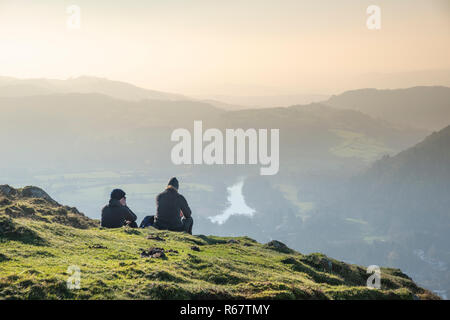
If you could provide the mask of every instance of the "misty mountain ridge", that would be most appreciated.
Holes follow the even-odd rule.
[[[105,78],[86,76],[75,77],[64,80],[48,79],[19,79],[7,77],[0,77],[0,97],[7,97],[29,96],[55,94],[72,93],[98,93],[107,95],[119,99],[137,101],[146,99],[155,100],[167,100],[171,101],[182,100],[193,100],[183,95],[179,94],[168,93],[152,90],[144,89],[125,82],[109,80]]]
[[[140,168],[146,159],[156,164],[168,162],[171,148],[170,133],[177,128],[192,129],[194,120],[202,120],[205,128],[209,127],[222,129],[231,128],[279,128],[281,133],[282,163],[303,161],[302,167],[297,163],[294,168],[310,169],[309,163],[319,158],[325,170],[328,165],[333,171],[336,166],[333,161],[343,163],[348,159],[356,159],[359,167],[388,153],[397,152],[412,145],[427,133],[422,130],[405,129],[400,126],[393,126],[386,121],[378,120],[354,110],[342,110],[319,104],[284,108],[252,109],[233,111],[224,111],[204,102],[194,101],[143,100],[139,101],[122,100],[98,93],[67,93],[35,96],[11,97],[0,97],[0,106],[3,116],[0,120],[0,133],[22,128],[14,137],[0,138],[6,146],[11,146],[11,156],[15,157],[13,147],[19,145],[28,145],[33,153],[38,144],[32,142],[36,139],[47,142],[45,146],[40,145],[41,150],[48,150],[48,156],[55,160],[65,156],[67,148],[78,154],[96,154],[96,158],[107,160],[113,153],[114,143],[131,156],[134,152],[136,157],[126,167],[137,166],[136,161],[142,160]],[[78,159],[73,156],[74,167],[78,161],[85,162],[88,158]],[[28,150],[22,148],[19,162],[26,160],[22,154]],[[65,139],[73,141],[72,145],[66,145]],[[35,165],[40,157],[33,156]],[[100,167],[103,161],[96,160]]]
[[[403,89],[362,89],[347,91],[341,94],[330,97],[326,95],[309,95],[303,94],[255,96],[202,95],[195,97],[146,89],[121,81],[115,81],[104,78],[88,76],[81,76],[76,78],[70,78],[66,80],[44,79],[20,79],[9,77],[0,77],[0,97],[11,97],[45,95],[59,93],[98,93],[107,95],[118,99],[134,101],[146,100],[193,101],[207,103],[224,110],[231,111],[250,109],[282,107],[288,107],[294,105],[306,105],[314,103],[325,104],[343,109],[349,109],[361,111],[369,115],[395,123],[431,130],[441,129],[447,124],[435,114],[442,110],[445,115],[444,119],[448,120],[447,116],[449,112],[449,94],[450,88],[441,86],[420,86]],[[420,117],[424,119],[419,121]]]
[[[420,284],[447,292],[450,290],[450,253],[448,249],[450,218],[450,125],[443,129],[430,135],[418,144],[391,157],[387,156],[375,162],[371,167],[342,185],[335,198],[323,204],[320,212],[305,223],[297,241],[307,244],[308,248],[320,248],[327,254],[364,264],[373,261],[384,265],[401,267],[409,272]],[[316,235],[319,228],[326,236]],[[339,237],[343,233],[351,234],[351,237]]]
[[[443,178],[447,177],[450,184],[450,125],[443,129],[428,136],[421,142],[411,148],[403,151],[392,157],[387,156],[373,164],[366,174],[370,176],[377,176],[381,181],[389,177],[396,179],[398,176],[407,177],[413,174],[420,178],[424,177],[433,178]]]
[[[335,95],[323,103],[337,108],[357,110],[377,118],[383,119],[390,122],[420,128],[431,130],[439,130],[446,126],[450,123],[450,87],[436,86],[422,87],[424,86],[401,89],[391,89],[387,90],[369,89],[362,89],[347,91],[339,95]]]
[[[393,219],[399,220],[402,224],[418,230],[434,232],[439,229],[450,224],[450,176],[450,125],[438,132],[435,132],[416,145],[392,157],[387,156],[377,162],[357,179],[357,183],[365,186],[364,191],[360,196],[366,200],[365,204],[378,202],[391,206],[384,213],[385,219],[384,223],[388,224]]]
[[[232,111],[236,110],[269,108],[284,107],[301,104],[303,105],[320,102],[327,100],[330,96],[329,95],[309,94],[280,94],[276,95],[246,96],[216,95],[202,95],[204,101],[209,102],[214,105],[221,106],[223,109]]]

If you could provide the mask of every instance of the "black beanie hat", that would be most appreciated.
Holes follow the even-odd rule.
[[[121,200],[126,195],[124,191],[120,189],[114,189],[111,193],[111,199]]]
[[[177,189],[179,188],[179,183],[176,177],[174,177],[170,179],[168,185],[171,186],[172,186]]]

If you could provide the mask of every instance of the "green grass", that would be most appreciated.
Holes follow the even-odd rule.
[[[363,134],[355,132],[343,130],[330,130],[343,140],[338,144],[338,145],[330,149],[331,153],[339,157],[350,158],[359,158],[367,162],[373,161],[384,155],[389,153],[393,151],[389,148],[382,142],[368,137]]]
[[[294,205],[298,209],[298,213],[296,216],[301,218],[304,220],[310,217],[310,213],[315,207],[315,202],[303,202],[298,199],[298,189],[296,186],[288,184],[276,184],[275,187],[283,194],[284,198]]]
[[[263,245],[247,237],[229,238],[160,231],[153,229],[105,229],[98,227],[98,223],[90,220],[88,225],[83,224],[87,218],[80,215],[81,224],[74,219],[54,219],[53,215],[58,216],[58,205],[18,196],[4,197],[0,194],[0,299],[391,299],[436,298],[431,293],[415,285],[413,281],[396,269],[382,269],[382,286],[380,290],[366,288],[367,275],[365,268],[344,263],[327,257],[321,254],[303,255],[276,243]],[[81,273],[80,289],[71,290],[67,288],[68,266],[79,266]],[[178,251],[166,253],[166,258],[145,258],[140,256],[141,250],[156,247]],[[146,239],[150,235],[157,235],[165,241]],[[27,216],[21,207],[33,207],[34,212],[28,209]],[[192,251],[191,246],[197,246],[201,251]],[[12,206],[19,208],[15,211],[5,209]],[[68,215],[77,215],[72,211]]]

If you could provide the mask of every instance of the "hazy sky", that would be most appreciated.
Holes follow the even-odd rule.
[[[290,0],[134,0],[122,1],[98,0],[0,0],[0,75],[19,77],[43,77],[63,79],[83,75],[91,75],[130,82],[151,89],[189,94],[231,94],[332,93],[343,88],[355,86],[354,79],[368,73],[391,73],[430,70],[450,70],[450,0],[316,0],[312,1]],[[381,6],[381,30],[369,30],[366,25],[368,6],[373,4]],[[69,16],[65,9],[70,5],[78,5],[81,10],[81,30],[67,29],[66,22]]]

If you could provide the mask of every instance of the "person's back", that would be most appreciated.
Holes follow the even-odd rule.
[[[108,205],[107,205],[102,209],[101,226],[107,228],[119,228],[125,225],[128,225],[132,227],[137,227],[136,222],[137,216],[126,206],[126,202],[125,193],[119,189],[115,189],[111,194],[111,198]]]
[[[190,218],[190,210],[185,210],[183,211],[183,207],[188,209],[187,203],[183,196],[178,193],[174,188],[168,187],[167,189],[158,195],[156,200],[157,204],[157,210],[155,218],[155,223],[160,226],[171,229],[178,229],[183,226],[181,220],[180,213],[183,212],[183,215]]]
[[[161,229],[165,229],[173,231],[185,231],[192,234],[192,227],[193,221],[191,215],[191,211],[186,200],[182,195],[178,193],[178,182],[176,178],[172,178],[169,182],[168,187],[163,192],[158,195],[156,199],[157,211],[154,220],[154,227]]]

